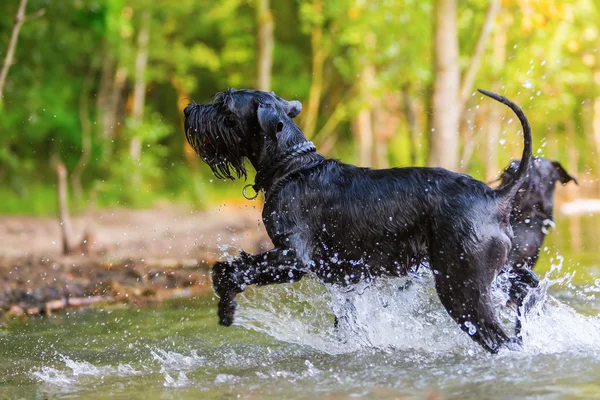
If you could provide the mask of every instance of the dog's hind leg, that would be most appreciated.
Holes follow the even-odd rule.
[[[218,307],[219,323],[227,327],[233,323],[236,305],[235,296],[240,293],[249,285],[266,285],[282,283],[288,283],[300,280],[307,273],[299,268],[300,264],[297,259],[294,250],[276,248],[258,255],[252,255],[242,252],[240,257],[230,262],[218,262],[213,265],[212,272],[213,287],[220,298]]]
[[[492,237],[476,244],[471,244],[476,250],[467,250],[462,242],[454,242],[445,238],[438,237],[430,247],[431,268],[434,274],[437,292],[442,303],[452,317],[467,334],[491,353],[497,353],[503,344],[518,343],[518,339],[510,339],[500,324],[493,307],[491,296],[491,285],[496,272],[505,263],[508,245],[502,237]]]

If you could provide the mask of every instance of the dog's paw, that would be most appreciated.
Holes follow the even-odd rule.
[[[240,293],[242,289],[239,284],[235,281],[234,276],[234,270],[233,266],[229,263],[225,262],[218,262],[213,265],[212,272],[212,277],[213,287],[216,293],[221,297],[228,295],[230,293]]]
[[[539,279],[535,273],[528,269],[517,269],[510,272],[509,280],[510,284],[509,295],[511,301],[517,305],[517,307],[521,307],[525,299],[531,290],[537,288],[539,285]]]
[[[537,288],[539,285],[539,278],[532,270],[523,268],[512,271],[516,275],[514,279],[532,288]]]
[[[504,346],[508,349],[512,351],[522,351],[523,349],[523,342],[521,337],[510,337],[504,344]]]

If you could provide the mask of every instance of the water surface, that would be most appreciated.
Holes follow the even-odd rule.
[[[498,355],[489,355],[467,337],[443,310],[427,274],[407,289],[401,290],[404,280],[386,280],[370,286],[359,286],[350,291],[331,290],[309,279],[296,284],[250,289],[241,298],[236,326],[228,328],[217,326],[216,299],[212,296],[166,303],[157,308],[139,309],[127,306],[73,312],[42,319],[18,320],[0,328],[0,397],[17,398],[77,397],[94,398],[248,398],[408,398],[513,399],[600,398],[600,279],[600,253],[597,248],[600,231],[599,216],[559,218],[557,231],[550,236],[538,271],[544,280],[538,295],[543,299],[530,314],[524,325],[524,349],[519,352],[504,350]],[[508,327],[514,316],[510,310],[502,310]],[[333,330],[333,313],[340,317],[340,330]]]

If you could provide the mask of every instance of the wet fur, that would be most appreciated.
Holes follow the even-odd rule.
[[[554,193],[557,181],[564,185],[571,181],[578,182],[557,161],[553,161],[540,157],[535,157],[531,162],[529,173],[514,198],[510,221],[514,232],[505,272],[509,279],[502,280],[508,283],[507,290],[511,302],[517,306],[519,317],[523,311],[522,307],[531,289],[539,286],[539,280],[536,274],[532,271],[536,264],[547,233],[548,224],[553,224]],[[521,162],[515,160],[502,172],[500,187],[512,182]],[[527,300],[527,309],[536,302],[535,296]],[[517,321],[517,332],[520,332],[520,317]]]
[[[218,310],[220,323],[227,326],[233,323],[236,304],[234,297],[249,285],[265,285],[296,281],[309,274],[326,283],[346,285],[383,276],[403,276],[410,268],[427,262],[434,274],[437,292],[444,307],[465,332],[476,332],[470,336],[490,352],[496,353],[503,344],[519,342],[504,331],[497,318],[490,297],[491,285],[497,273],[505,266],[511,244],[512,230],[509,222],[512,198],[525,178],[531,156],[531,137],[528,123],[521,110],[506,98],[484,92],[514,109],[523,125],[525,133],[524,165],[519,168],[512,181],[496,191],[469,176],[437,168],[397,168],[378,170],[353,166],[312,153],[300,155],[281,168],[273,169],[273,164],[292,146],[307,140],[292,119],[299,111],[295,102],[287,102],[271,93],[231,90],[220,96],[228,106],[217,111],[227,115],[213,116],[214,122],[203,118],[212,113],[202,108],[215,109],[215,105],[190,105],[186,110],[186,134],[192,145],[206,161],[217,162],[210,167],[223,173],[222,163],[234,164],[229,155],[244,155],[256,169],[265,193],[263,221],[275,248],[259,255],[244,254],[230,262],[218,262],[213,267],[213,285],[220,298]],[[232,118],[237,119],[237,138],[228,138],[226,143],[202,143],[222,140],[215,125]],[[243,148],[228,149],[231,145]]]
[[[573,180],[577,184],[577,180],[566,171],[557,161],[552,161],[541,157],[537,157],[532,160],[528,176],[521,186],[516,195],[513,204],[513,210],[511,214],[511,223],[514,233],[511,250],[509,254],[508,264],[513,268],[526,268],[533,269],[539,258],[539,252],[545,238],[544,227],[544,221],[548,220],[553,221],[554,194],[557,181],[564,185]],[[512,181],[520,163],[515,159],[502,173],[500,187]]]

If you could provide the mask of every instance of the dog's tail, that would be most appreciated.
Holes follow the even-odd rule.
[[[515,113],[522,125],[524,138],[524,147],[520,164],[516,173],[510,181],[498,189],[496,191],[501,200],[512,200],[525,180],[529,170],[532,157],[532,141],[531,128],[527,118],[521,108],[512,101],[502,96],[482,89],[478,89],[479,92],[500,102],[506,105]]]

